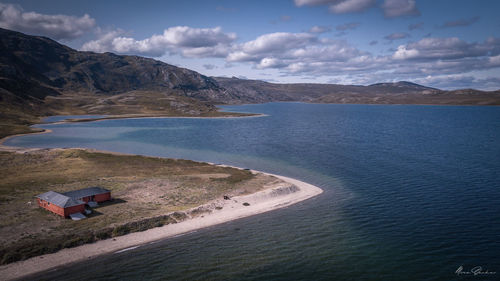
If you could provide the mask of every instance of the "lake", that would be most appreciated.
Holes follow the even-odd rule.
[[[46,124],[36,126],[51,129],[53,133],[10,138],[5,144],[26,147],[84,147],[138,154],[191,159],[239,166],[296,178],[321,187],[325,192],[319,196],[287,208],[219,225],[124,252],[104,256],[55,271],[37,275],[37,280],[166,280],[488,280],[499,280],[500,270],[500,107],[455,106],[333,105],[295,103],[271,103],[258,105],[224,106],[224,110],[267,114],[263,117],[198,119],[190,118],[153,118],[110,120],[86,123]],[[476,266],[497,274],[475,276],[456,275],[456,271],[461,265],[464,273]]]

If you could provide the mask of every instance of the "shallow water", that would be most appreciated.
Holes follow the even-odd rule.
[[[327,105],[292,103],[272,103],[268,104],[224,107],[226,110],[264,113],[269,116],[254,118],[201,119],[171,118],[107,120],[96,122],[39,126],[53,130],[51,134],[31,135],[9,139],[5,145],[32,147],[85,147],[139,154],[182,158],[228,164],[289,176],[317,185],[326,191],[320,196],[284,209],[228,223],[82,263],[37,276],[38,280],[89,280],[138,280],[142,279],[159,280],[389,280],[446,280],[465,279],[454,274],[460,265],[467,271],[476,265],[498,274],[487,276],[471,276],[467,279],[496,280],[500,275],[500,107]]]

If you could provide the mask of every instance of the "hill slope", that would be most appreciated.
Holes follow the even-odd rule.
[[[32,96],[42,98],[48,95],[55,95],[62,91],[84,92],[113,94],[134,90],[158,90],[173,89],[182,90],[189,96],[190,92],[203,91],[207,93],[221,91],[215,80],[190,70],[181,68],[151,59],[135,56],[121,56],[110,53],[99,54],[91,52],[80,52],[58,43],[48,38],[25,35],[21,33],[0,29],[0,76],[2,81],[0,85],[5,89],[19,96],[25,96],[27,90],[33,89]]]
[[[380,83],[367,86],[351,85],[323,84],[278,84],[255,80],[246,80],[235,78],[230,78],[216,77],[215,80],[223,87],[234,96],[238,96],[241,102],[257,103],[275,101],[296,101],[320,103],[349,103],[372,104],[437,104],[458,105],[462,104],[473,105],[500,105],[500,91],[488,92],[469,89],[465,90],[445,91],[420,85],[413,83],[403,81],[394,83]]]
[[[457,104],[500,105],[500,92],[486,92],[469,89],[453,91],[444,91],[407,82],[373,84],[368,86],[324,84],[277,84],[254,80],[245,80],[234,78],[208,77],[191,70],[174,66],[152,59],[135,56],[128,56],[105,53],[81,52],[58,43],[48,38],[28,35],[0,28],[0,137],[10,134],[29,131],[26,125],[36,122],[40,116],[59,114],[121,114],[211,116],[219,114],[214,104],[260,103],[278,101],[295,101],[325,103],[423,104]]]
[[[137,114],[160,115],[206,115],[214,114],[218,111],[211,101],[215,95],[219,101],[228,94],[215,80],[185,68],[181,68],[148,58],[133,56],[121,56],[110,53],[99,54],[90,52],[82,52],[75,50],[44,37],[31,36],[0,28],[0,136],[5,135],[2,131],[13,132],[22,132],[27,130],[25,125],[34,123],[39,116],[58,114]]]

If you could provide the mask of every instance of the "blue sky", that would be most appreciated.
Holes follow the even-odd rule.
[[[35,35],[47,36],[78,50],[147,56],[172,64],[192,69],[209,76],[232,76],[282,83],[330,83],[366,85],[379,82],[408,81],[444,89],[473,88],[489,90],[500,89],[500,18],[497,14],[500,9],[500,0],[471,0],[316,0],[230,1],[220,0],[146,1],[75,1],[27,0],[23,1],[0,2],[0,27]]]

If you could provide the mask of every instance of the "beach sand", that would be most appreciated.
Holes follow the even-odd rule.
[[[53,269],[65,265],[94,258],[100,255],[118,252],[130,249],[159,240],[190,232],[202,228],[207,227],[289,206],[320,194],[324,191],[320,188],[298,180],[282,176],[270,174],[290,184],[286,186],[275,186],[252,194],[232,197],[228,200],[220,199],[202,206],[208,206],[211,212],[177,223],[151,229],[141,232],[137,232],[72,248],[63,249],[55,253],[34,257],[26,260],[0,266],[0,279],[7,280],[25,277],[40,272]],[[222,207],[222,209],[214,208],[214,206]]]
[[[19,134],[8,136],[1,139],[0,140],[0,151],[13,152],[18,153],[22,153],[37,150],[41,149],[39,148],[25,148],[9,146],[4,145],[4,142],[11,138],[27,135],[31,135],[42,134],[50,133],[53,131],[49,129],[47,129],[42,130],[44,131]]]
[[[152,242],[187,233],[199,229],[220,224],[231,221],[286,207],[321,194],[323,190],[313,185],[291,178],[252,170],[253,173],[261,173],[271,175],[285,181],[289,185],[278,185],[248,195],[234,196],[229,200],[219,199],[195,208],[204,207],[211,211],[199,216],[190,218],[184,221],[150,229],[145,231],[132,233],[71,248],[66,248],[54,253],[35,257],[22,261],[0,266],[0,280],[8,280],[22,278],[39,272],[56,269],[61,266],[94,258],[101,255],[126,251]],[[22,153],[41,148],[23,148],[2,145],[6,140],[21,135],[15,135],[0,139],[0,151]],[[42,131],[28,134],[37,134],[50,133],[51,129]],[[123,153],[107,151],[99,151],[107,153],[123,155]]]

